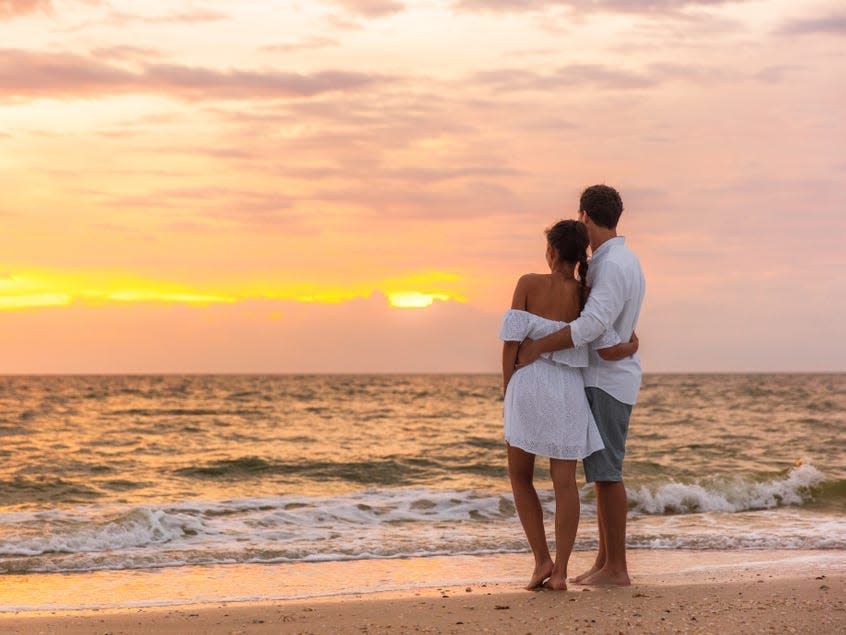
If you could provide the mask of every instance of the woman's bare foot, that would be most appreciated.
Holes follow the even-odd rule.
[[[601,566],[594,564],[591,569],[571,579],[570,581],[575,584],[580,585],[586,584],[585,580],[592,576],[601,570]]]
[[[566,573],[564,574],[552,573],[549,578],[544,584],[544,587],[554,590],[563,591],[567,591],[567,578]]]
[[[525,588],[528,590],[533,590],[543,585],[543,583],[551,574],[554,566],[552,561],[550,559],[542,564],[536,565],[532,576],[528,584]]]

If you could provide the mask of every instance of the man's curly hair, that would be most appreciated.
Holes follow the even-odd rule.
[[[615,229],[623,210],[623,204],[620,196],[615,188],[601,184],[591,186],[585,189],[580,198],[580,210],[585,212],[595,224],[610,229]]]

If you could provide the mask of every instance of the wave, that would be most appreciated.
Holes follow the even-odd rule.
[[[311,460],[289,461],[250,456],[213,461],[206,464],[177,469],[173,472],[179,476],[207,480],[230,480],[253,476],[281,475],[323,482],[334,481],[364,485],[395,486],[410,485],[416,482],[425,481],[434,475],[454,472],[505,477],[505,469],[501,464],[493,465],[481,461],[452,466],[433,459],[418,457],[390,457],[360,461],[321,461]]]
[[[60,512],[43,512],[36,514],[43,520],[52,514],[51,523],[37,527],[31,521],[27,523],[26,513],[12,514],[22,520],[21,535],[3,541],[0,545],[0,556],[32,556],[50,554],[90,553],[137,548],[166,543],[179,537],[198,534],[203,531],[200,521],[187,514],[171,513],[159,509],[137,508],[113,518],[93,521],[83,518],[75,519]],[[26,531],[28,525],[31,532]]]
[[[190,501],[169,505],[115,506],[89,505],[70,509],[0,512],[0,573],[134,569],[206,564],[300,562],[399,558],[444,555],[477,555],[526,551],[526,544],[510,494],[420,487],[376,489],[334,496],[289,495],[213,501]],[[629,490],[633,515],[627,542],[632,549],[846,549],[846,517],[807,504],[818,494],[844,496],[843,481],[826,481],[820,471],[807,463],[794,468],[782,477],[760,482],[749,479],[716,479],[703,483],[664,483]],[[590,496],[583,496],[578,550],[596,549],[595,506]],[[555,504],[552,490],[538,491],[548,522],[551,526]],[[251,463],[239,469],[256,468]]]
[[[67,503],[80,503],[89,502],[102,497],[102,492],[92,486],[79,482],[71,481],[60,478],[37,478],[17,476],[10,480],[0,480],[0,499],[6,505],[37,502],[39,503],[54,504],[59,501]]]
[[[813,500],[825,480],[824,474],[809,463],[800,463],[783,477],[763,482],[741,477],[730,478],[716,477],[702,483],[685,483],[673,482],[628,489],[630,506],[634,512],[644,514],[696,513],[705,512],[738,512],[752,510],[770,509],[785,506],[800,506]],[[835,494],[840,490],[833,488]]]

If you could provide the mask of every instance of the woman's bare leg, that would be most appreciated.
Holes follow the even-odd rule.
[[[550,471],[556,498],[555,529],[556,541],[556,556],[553,568],[547,586],[557,590],[566,590],[567,568],[578,528],[580,511],[579,496],[575,478],[576,460],[566,460],[550,459]]]
[[[533,484],[535,456],[521,449],[507,445],[509,475],[516,509],[534,556],[535,564],[534,571],[526,588],[533,589],[541,585],[552,571],[553,565],[546,539],[543,521],[543,511],[536,491]]]

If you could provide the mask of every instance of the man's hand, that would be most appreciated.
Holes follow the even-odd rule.
[[[637,352],[639,347],[639,338],[637,337],[635,332],[633,331],[630,339],[629,342],[630,343],[634,345],[634,350],[633,354]]]
[[[542,351],[538,343],[534,340],[526,338],[521,344],[518,350],[517,359],[515,366],[518,369],[526,366],[532,363],[540,357]]]

